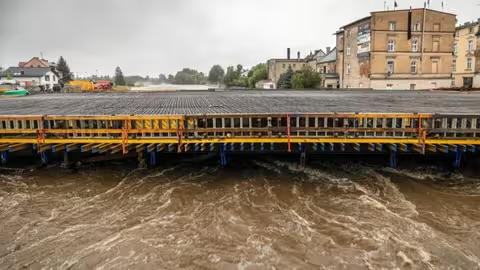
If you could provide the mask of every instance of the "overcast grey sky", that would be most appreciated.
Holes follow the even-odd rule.
[[[74,72],[96,72],[112,75],[117,64],[128,75],[134,74],[156,76],[160,73],[173,73],[185,66],[207,72],[212,65],[219,64],[223,66],[241,64],[247,67],[274,57],[285,57],[287,47],[291,47],[293,52],[300,51],[304,55],[312,50],[335,45],[332,34],[341,26],[368,15],[371,10],[383,10],[384,0],[135,0],[0,0],[0,65],[4,67],[15,65],[20,61],[42,54],[50,61],[56,61],[62,54]],[[480,0],[447,0],[447,11],[458,15],[458,22],[477,20],[480,15]],[[397,0],[400,8],[423,7],[424,0]],[[441,0],[431,0],[433,9],[441,9]],[[387,0],[387,5],[393,6],[393,0]]]

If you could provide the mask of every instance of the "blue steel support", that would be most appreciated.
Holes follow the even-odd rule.
[[[261,150],[263,153],[264,149],[264,143],[261,143]]]
[[[231,152],[235,151],[235,147],[234,143],[231,143],[230,146],[230,151],[233,151]]]
[[[375,145],[373,144],[369,144],[369,147],[368,147],[371,152],[375,152]]]
[[[253,153],[254,149],[254,143],[251,143],[250,146],[250,151],[252,151]]]
[[[172,144],[169,144],[168,147],[168,152],[170,153],[172,150]]]
[[[48,156],[47,152],[42,152],[40,153],[41,163],[43,165],[47,165],[48,163]]]
[[[0,155],[1,157],[1,163],[4,165],[8,164],[7,163],[7,153],[6,151],[2,151]]]
[[[150,165],[156,165],[156,152],[151,152],[149,153],[150,157]]]
[[[223,167],[227,165],[226,150],[226,145],[224,144],[225,145],[220,145],[219,147],[220,161],[220,165]]]
[[[244,143],[241,143],[240,146],[240,151],[242,151],[243,153],[244,149]]]
[[[318,150],[318,144],[315,143],[313,146],[313,149],[316,153]]]
[[[322,152],[325,152],[325,144],[323,143],[320,144],[321,147],[320,148]]]
[[[197,152],[200,150],[200,147],[198,143],[196,144],[195,145],[195,149],[194,147],[196,153]]]
[[[453,166],[455,169],[459,169],[461,168],[462,154],[464,154],[460,151],[456,151],[455,154],[455,160]]]
[[[398,146],[396,144],[392,144],[390,148],[390,167],[392,168],[396,168],[397,166],[397,156]]]
[[[358,152],[362,151],[361,150],[360,144],[356,143],[354,145],[354,149]]]
[[[214,144],[210,144],[210,147],[209,145],[210,152],[213,152],[214,150]]]
[[[344,143],[342,143],[341,146],[341,151],[344,152],[345,152],[346,148]]]
[[[270,146],[270,150],[273,151],[274,151],[274,143],[271,143]]]
[[[302,153],[303,152],[303,148],[301,143],[298,143],[298,151]]]
[[[330,151],[333,152],[335,151],[335,145],[332,143],[330,143]]]
[[[469,145],[470,148],[470,152],[475,153],[476,151],[476,146],[474,145]]]
[[[300,159],[300,165],[303,167],[307,166],[306,165],[306,150],[304,147],[301,152]]]

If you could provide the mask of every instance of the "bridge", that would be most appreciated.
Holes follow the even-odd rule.
[[[50,154],[62,152],[67,159],[69,153],[73,152],[91,156],[106,156],[138,153],[140,157],[147,157],[151,164],[155,164],[158,156],[163,153],[219,153],[221,165],[226,165],[228,154],[240,152],[261,153],[298,153],[302,163],[308,153],[326,154],[331,153],[382,153],[390,156],[390,165],[395,168],[397,154],[412,154],[425,155],[435,153],[452,154],[456,168],[460,166],[463,154],[477,154],[480,143],[480,93],[458,93],[415,91],[252,91],[229,91],[222,92],[126,93],[54,94],[0,99],[0,150],[1,162],[5,164],[20,151],[38,155],[43,163],[47,163]]]

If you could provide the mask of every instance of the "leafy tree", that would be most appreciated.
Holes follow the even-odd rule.
[[[125,78],[121,69],[117,65],[115,72],[115,80],[114,78],[115,85],[122,86],[123,86],[127,83],[125,83]]]
[[[150,81],[150,77],[148,75],[145,77],[145,81]]]
[[[159,81],[163,83],[163,82],[167,82],[167,78],[166,75],[162,74],[160,74],[159,77]]]
[[[260,81],[262,80],[266,80],[267,78],[267,73],[266,64],[262,64],[264,63],[257,65],[250,70],[248,74],[248,87],[253,88],[255,88],[255,84]]]
[[[69,82],[73,80],[73,73],[71,72],[69,67],[63,56],[60,56],[60,57],[58,61],[56,69],[60,76],[59,81],[62,86],[62,88],[64,84]]]
[[[208,80],[212,83],[219,83],[223,82],[224,76],[225,76],[225,72],[223,68],[222,67],[218,65],[214,65],[211,69],[209,73]]]
[[[169,74],[168,77],[168,82],[173,83],[175,78],[174,77],[172,74]]]
[[[174,78],[170,81],[170,74],[169,77],[169,81],[175,83],[176,84],[204,84],[206,83],[206,79],[204,74],[195,70],[187,68],[185,68],[181,71],[177,72],[177,73]]]
[[[13,78],[12,74],[8,73],[6,79],[9,80],[13,80]]]
[[[292,87],[292,88],[297,89],[314,88],[321,82],[321,78],[319,73],[315,72],[311,67],[306,67],[299,71],[295,72],[291,79]]]
[[[294,74],[294,73],[291,67],[290,66],[286,73],[284,73],[281,75],[277,84],[278,88],[283,89],[291,89],[292,87],[292,78]]]

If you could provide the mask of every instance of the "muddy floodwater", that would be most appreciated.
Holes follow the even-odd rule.
[[[182,164],[146,170],[139,170],[125,166],[98,166],[71,173],[54,168],[19,174],[0,174],[0,269],[480,269],[480,180],[462,175],[441,172],[436,168],[424,168],[397,170],[351,164],[312,164],[306,169],[300,168],[293,162],[247,160],[240,164],[222,169],[214,165]]]

